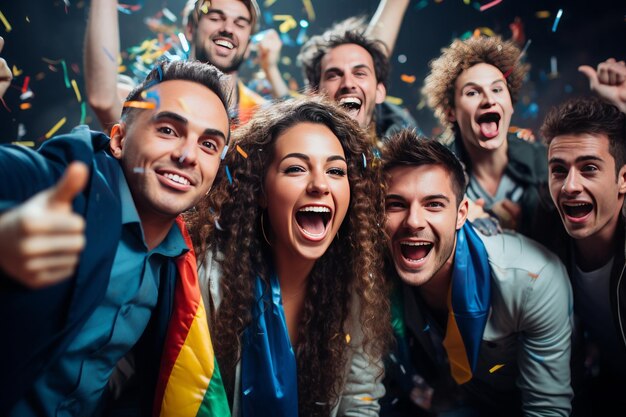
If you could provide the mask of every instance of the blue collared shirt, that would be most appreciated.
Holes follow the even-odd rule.
[[[100,412],[99,406],[108,381],[116,364],[135,344],[145,330],[158,299],[160,269],[166,259],[176,257],[188,250],[179,228],[174,224],[161,244],[149,251],[145,242],[138,214],[123,174],[120,174],[120,196],[122,211],[122,234],[117,249],[105,297],[64,353],[35,383],[31,395],[17,403],[12,411],[11,416],[93,416]]]

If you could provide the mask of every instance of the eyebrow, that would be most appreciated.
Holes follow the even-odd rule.
[[[172,120],[177,122],[185,126],[189,125],[188,124],[188,120],[180,115],[176,113],[168,111],[163,111],[154,115],[151,119],[152,122],[158,122],[164,120]],[[221,138],[226,143],[226,137],[224,133],[218,129],[212,128],[207,128],[203,130],[203,134],[207,136],[211,136]]]
[[[434,195],[429,195],[425,197],[422,199],[423,201],[442,200],[449,202],[451,201],[450,198],[443,194],[432,194]],[[396,194],[389,194],[385,196],[386,201],[388,199],[395,199],[404,201],[407,199],[406,198],[400,195]]]
[[[366,64],[358,64],[350,68],[353,70],[358,69],[366,69],[370,71],[371,71],[371,68]],[[333,72],[342,72],[344,71],[337,67],[332,67],[325,70],[324,73]]]
[[[577,157],[574,162],[576,163],[589,161],[593,161],[604,162],[603,159],[597,156],[591,155],[584,155]],[[565,164],[565,160],[561,158],[558,158],[554,157],[549,159],[548,163],[550,164],[557,163],[561,164]]]
[[[219,14],[222,18],[226,18],[227,17],[225,13],[220,9],[209,8],[207,11],[206,15],[213,13]],[[243,16],[239,15],[239,16],[234,17],[234,20],[243,20],[247,22],[247,23],[251,23],[251,19],[249,19]]]
[[[468,82],[464,84],[461,88],[461,90],[462,90],[468,86],[482,87],[482,85],[472,81],[468,81]],[[499,82],[507,83],[506,82],[503,78],[498,78],[490,83],[489,86],[491,86]]]
[[[292,158],[296,158],[301,159],[306,161],[310,161],[310,157],[308,155],[300,153],[289,153],[282,158],[280,162],[284,161],[285,159]],[[347,163],[346,159],[343,157],[339,155],[332,155],[327,158],[327,162],[339,160],[343,161],[343,162]]]

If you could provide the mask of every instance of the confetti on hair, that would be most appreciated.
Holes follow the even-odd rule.
[[[247,159],[248,158],[248,154],[238,145],[236,145],[236,149],[238,153],[242,155],[243,157]]]
[[[503,1],[501,0],[494,0],[490,2],[481,6],[480,6],[479,10],[482,12],[497,5]]]
[[[409,84],[413,84],[416,80],[416,78],[414,75],[402,74],[400,78],[401,78],[402,81]]]
[[[351,337],[349,333],[348,332],[345,336],[346,342],[348,344],[350,343],[351,339]]]
[[[11,32],[12,28],[10,24],[2,12],[0,10],[0,19],[4,25],[7,32]]]
[[[142,97],[143,95],[144,99],[153,101],[155,104],[156,108],[160,107],[160,99],[159,95],[157,91],[146,91],[142,92]]]
[[[64,117],[58,121],[48,132],[44,135],[46,139],[48,139],[54,135],[66,122],[66,117]]]
[[[220,157],[220,158],[222,161],[225,157],[229,147],[228,145],[225,145],[223,149],[222,153]]]
[[[563,13],[563,9],[559,9],[555,18],[555,20],[552,27],[552,32],[556,32],[557,28]]]
[[[81,105],[81,115],[79,123],[80,125],[85,124],[86,114],[86,102],[82,102]]]
[[[217,219],[215,219],[214,222],[216,228],[220,231],[224,231],[224,230],[219,223]]]
[[[303,4],[308,17],[308,20],[311,21],[315,20],[316,16],[311,0],[303,0]]]
[[[210,2],[209,2],[205,0],[200,8],[200,12],[201,10],[205,15],[206,13],[207,15]]]
[[[82,102],[82,98],[77,84],[75,79],[71,79],[71,84],[74,90],[78,102]]]
[[[367,161],[366,157],[364,153],[362,153],[363,165],[364,168],[368,167],[367,166]]]
[[[128,101],[124,102],[123,107],[129,107],[145,109],[155,109],[157,105],[153,102],[137,101]]]
[[[498,364],[489,369],[490,374],[491,373],[493,373],[505,366],[505,364]]]
[[[231,184],[232,186],[232,177],[228,166],[226,164],[225,166],[225,171],[230,185]]]

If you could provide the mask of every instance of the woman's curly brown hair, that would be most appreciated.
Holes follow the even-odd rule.
[[[497,68],[506,75],[507,85],[513,104],[517,101],[519,92],[525,77],[530,67],[528,64],[521,62],[521,51],[513,41],[503,41],[499,36],[494,37],[473,37],[466,40],[454,40],[450,46],[442,49],[442,55],[430,61],[429,65],[431,69],[430,74],[426,77],[422,93],[426,99],[429,106],[433,109],[443,126],[451,127],[451,123],[448,119],[448,110],[454,107],[455,81],[463,71],[479,63],[489,64]]]
[[[348,211],[336,237],[310,273],[303,315],[299,326],[298,343],[295,347],[298,374],[299,414],[305,416],[327,416],[341,397],[340,387],[345,373],[348,350],[355,347],[346,342],[346,330],[354,301],[360,305],[360,324],[363,330],[363,348],[373,358],[383,356],[391,339],[389,304],[383,270],[382,250],[384,246],[384,212],[380,165],[360,128],[347,114],[333,103],[320,97],[309,97],[278,103],[258,111],[253,119],[235,131],[233,145],[237,145],[248,155],[245,159],[236,149],[230,149],[223,163],[229,169],[232,180],[219,183],[189,219],[198,257],[202,261],[207,249],[223,253],[221,287],[223,300],[211,323],[217,357],[227,388],[233,387],[235,369],[240,353],[240,336],[251,321],[254,280],[257,275],[269,286],[271,249],[264,240],[261,229],[261,208],[259,204],[266,172],[274,157],[274,145],[278,137],[289,128],[301,123],[318,123],[327,126],[338,138],[344,151],[348,167],[348,177],[351,193]]]

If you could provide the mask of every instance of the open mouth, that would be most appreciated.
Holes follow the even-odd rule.
[[[593,207],[592,203],[571,203],[565,204],[565,202],[562,206],[565,213],[568,217],[575,218],[583,218],[592,211]]]
[[[331,212],[330,208],[322,206],[306,206],[301,208],[300,208],[296,214],[296,221],[301,230],[307,235],[314,237],[319,237],[323,235],[331,218]]]
[[[357,114],[362,106],[362,102],[359,98],[355,97],[344,97],[339,99],[338,104],[343,108],[350,114]]]
[[[412,262],[416,262],[421,260],[425,258],[429,253],[433,247],[433,244],[428,242],[400,242],[400,249],[403,257],[407,260]]]
[[[499,132],[499,123],[501,116],[497,113],[490,112],[492,113],[486,113],[477,118],[477,123],[479,124],[481,133],[486,138],[490,139],[497,136]]]
[[[227,49],[231,50],[234,48],[234,44],[231,42],[225,39],[217,39],[213,41],[216,45],[227,48]]]

